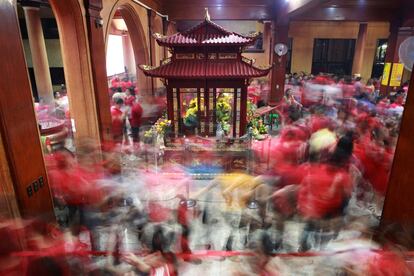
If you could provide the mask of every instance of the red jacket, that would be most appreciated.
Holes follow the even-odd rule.
[[[112,130],[114,135],[122,135],[123,133],[124,122],[123,117],[123,113],[120,109],[115,106],[112,106],[111,108],[112,126]]]
[[[142,118],[143,110],[140,104],[139,103],[135,103],[132,107],[131,109],[130,116],[129,120],[131,127],[140,127],[142,123],[141,118]]]
[[[126,97],[125,101],[125,105],[130,106],[132,107],[134,103],[135,99],[135,96],[131,95],[130,95]]]
[[[351,177],[348,171],[325,164],[315,164],[310,167],[307,174],[304,178],[299,189],[298,198],[298,210],[301,215],[306,218],[316,219],[320,219],[337,212],[343,204],[344,199],[350,196],[352,192],[352,182]]]

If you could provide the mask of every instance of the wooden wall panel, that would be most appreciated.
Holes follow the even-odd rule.
[[[414,73],[411,76],[411,81],[402,121],[399,137],[387,191],[386,199],[384,204],[382,220],[382,225],[385,226],[390,223],[396,223],[414,225],[414,207],[413,203],[414,191],[414,172],[413,168],[414,160],[414,146],[413,142],[414,132],[414,126],[413,122],[414,118]]]
[[[391,21],[395,15],[397,11],[383,8],[360,8],[344,7],[346,8],[339,7],[335,8],[329,7],[321,7],[319,6],[296,16],[291,17],[292,20],[299,21],[297,20],[306,21],[354,21],[358,22],[379,21]]]
[[[5,149],[3,143],[2,139],[0,134],[0,184],[0,220],[4,218],[15,218],[20,216],[20,213],[17,202],[17,198],[15,192],[8,162]]]
[[[111,133],[112,121],[110,111],[110,101],[108,91],[108,87],[106,69],[106,60],[104,34],[102,27],[98,24],[96,22],[101,19],[99,14],[102,8],[102,0],[96,0],[92,1],[90,0],[84,2],[88,9],[87,24],[90,50],[92,73],[96,103],[98,114],[100,135],[101,139],[108,141],[112,139]]]
[[[293,38],[292,65],[292,72],[297,72],[301,71],[310,72],[312,65],[314,38],[341,39],[357,39],[359,27],[359,22],[347,22],[305,21],[291,21],[289,28],[289,37]],[[375,53],[376,45],[378,39],[387,38],[389,33],[389,23],[385,22],[369,22],[368,25],[366,43],[364,49],[364,56],[362,64],[361,76],[366,80],[371,77],[373,62]]]
[[[0,71],[2,75],[0,79],[0,130],[11,178],[13,182],[18,203],[22,216],[44,215],[51,219],[53,210],[50,192],[47,181],[46,173],[35,115],[31,91],[20,33],[16,9],[13,1],[0,1]],[[37,192],[33,192],[29,197],[27,188],[40,177],[44,180],[42,188],[37,187]],[[0,183],[5,191],[9,191],[7,176],[2,176],[7,178]],[[3,159],[2,164],[6,163]]]
[[[197,1],[187,0],[175,0],[173,1],[164,1],[165,5],[165,11],[168,15],[170,20],[198,20],[203,19],[205,13],[204,9],[208,8],[212,20],[238,19],[245,20],[258,20],[271,19],[273,16],[273,8],[274,2],[267,0],[226,0],[222,1],[206,0]]]

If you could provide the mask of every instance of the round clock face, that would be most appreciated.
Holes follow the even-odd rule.
[[[287,45],[286,45],[282,43],[277,43],[279,44],[276,44],[274,49],[275,53],[279,56],[283,56],[283,55],[287,54],[288,50],[288,49]]]
[[[407,70],[411,71],[413,67],[414,61],[414,36],[410,36],[401,43],[399,50],[399,56],[400,60],[404,65]]]

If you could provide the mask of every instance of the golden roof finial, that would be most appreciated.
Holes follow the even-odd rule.
[[[205,20],[210,21],[210,16],[208,10],[208,8],[205,8]]]

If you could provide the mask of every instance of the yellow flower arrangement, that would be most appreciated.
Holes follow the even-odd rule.
[[[148,138],[153,137],[154,134],[162,136],[164,136],[167,130],[171,125],[171,120],[168,120],[164,118],[159,118],[153,126],[148,130],[144,133],[144,137]]]

